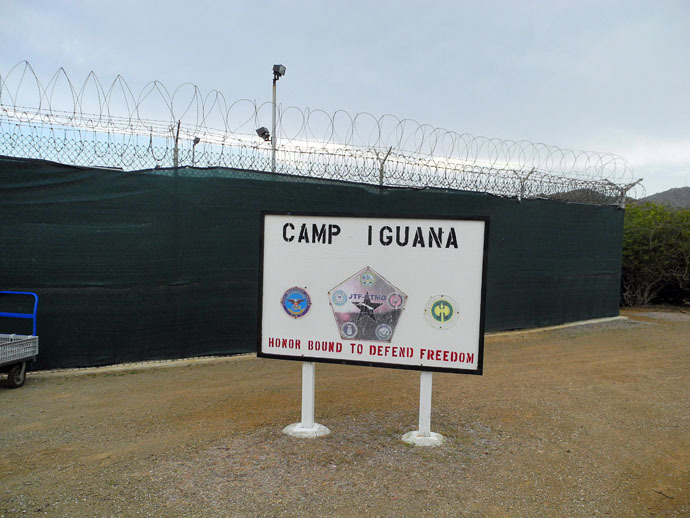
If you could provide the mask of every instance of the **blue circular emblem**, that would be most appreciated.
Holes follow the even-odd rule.
[[[346,293],[342,290],[338,290],[333,293],[331,298],[332,298],[333,303],[339,306],[340,306],[346,303],[348,298]]]
[[[300,318],[307,314],[311,306],[311,300],[307,292],[303,289],[299,287],[293,287],[284,292],[281,300],[281,304],[286,313],[293,318]]]
[[[386,324],[381,324],[377,326],[375,331],[376,335],[379,340],[386,341],[390,339],[392,335],[393,331],[390,325]]]
[[[347,322],[342,325],[341,330],[343,338],[353,338],[358,334],[358,329],[356,325],[352,322]]]

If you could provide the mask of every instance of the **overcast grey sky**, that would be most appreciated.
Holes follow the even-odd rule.
[[[286,64],[288,74],[279,82],[279,100],[283,105],[395,115],[455,131],[515,140],[525,139],[563,147],[613,152],[624,157],[633,165],[636,177],[642,177],[648,194],[690,184],[690,0],[508,1],[457,2],[363,1],[177,1],[0,0],[0,74],[6,74],[15,63],[27,59],[45,84],[61,65],[75,81],[81,82],[92,69],[106,83],[120,73],[136,89],[157,78],[171,89],[186,81],[196,83],[203,92],[218,88],[228,100],[247,98],[268,102],[271,92],[271,68],[274,63]]]

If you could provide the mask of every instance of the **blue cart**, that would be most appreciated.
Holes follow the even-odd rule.
[[[0,291],[0,295],[15,295],[32,296],[34,300],[33,313],[22,313],[0,312],[0,317],[26,319],[31,319],[33,323],[33,335],[9,334],[0,334],[0,372],[7,374],[7,385],[11,388],[18,388],[24,384],[26,377],[26,366],[28,361],[35,361],[38,354],[38,337],[36,333],[36,320],[38,301],[38,296],[33,292]]]

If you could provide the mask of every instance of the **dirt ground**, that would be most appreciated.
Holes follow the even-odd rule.
[[[25,387],[15,390],[0,387],[0,516],[328,516],[690,516],[690,312],[636,309],[623,312],[630,320],[536,332],[487,336],[483,377],[434,373],[432,430],[446,436],[438,448],[410,447],[399,438],[417,427],[419,372],[322,364],[316,367],[316,420],[332,429],[330,437],[298,440],[280,433],[283,427],[300,419],[300,363],[261,359],[250,356],[122,368],[29,374]]]

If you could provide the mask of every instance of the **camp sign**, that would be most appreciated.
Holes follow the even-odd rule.
[[[263,212],[261,216],[261,263],[260,267],[258,357],[359,364],[386,367],[477,374],[482,373],[488,218],[414,218],[325,215]]]

